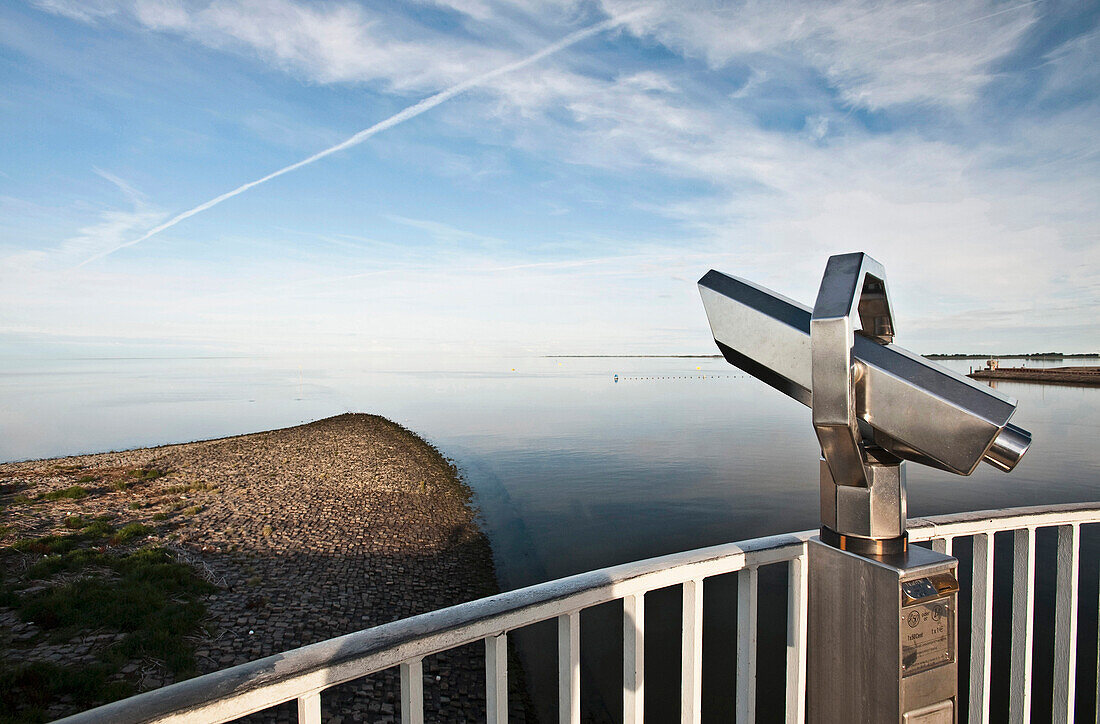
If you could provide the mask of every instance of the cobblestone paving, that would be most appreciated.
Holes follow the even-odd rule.
[[[220,588],[206,599],[213,635],[196,642],[199,672],[206,673],[332,637],[491,594],[496,591],[490,548],[476,525],[468,493],[451,464],[422,439],[381,416],[347,414],[292,428],[224,439],[114,453],[0,465],[0,482],[31,494],[65,488],[84,475],[108,480],[114,471],[148,468],[167,472],[166,476],[121,489],[91,487],[86,499],[6,509],[7,542],[20,535],[42,535],[59,530],[66,515],[116,513],[121,520],[142,522],[157,529],[153,541],[170,547]],[[424,660],[426,717],[430,722],[484,721],[483,649],[475,645]],[[321,699],[325,722],[390,722],[400,720],[397,670],[391,670],[326,692]],[[81,657],[114,638],[108,631],[39,652],[49,658]],[[158,662],[133,662],[125,671],[149,689],[171,681]],[[295,721],[294,708],[283,706],[250,720]],[[9,639],[34,633],[10,616],[0,616],[0,627],[9,628]],[[526,719],[519,691],[512,691],[512,721]]]

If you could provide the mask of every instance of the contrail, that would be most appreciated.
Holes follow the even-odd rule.
[[[90,257],[76,266],[78,268],[123,249],[140,243],[163,231],[168,229],[189,218],[259,185],[345,149],[355,146],[375,135],[417,116],[469,90],[498,77],[531,65],[580,41],[625,22],[638,13],[630,13],[606,20],[570,34],[550,45],[527,57],[472,78],[432,95],[376,124],[357,133],[337,144],[258,179],[247,183],[179,214],[151,229],[141,236]]]

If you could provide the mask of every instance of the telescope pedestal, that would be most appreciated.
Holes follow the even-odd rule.
[[[952,724],[957,721],[957,560],[915,545],[899,555],[862,556],[827,545],[815,537],[808,542],[809,587],[807,721],[811,724],[849,724],[853,723]]]
[[[824,457],[820,462],[820,509],[823,540],[831,545],[863,554],[901,553],[905,550],[906,498],[905,463],[882,450],[874,447],[865,449],[867,477],[867,485],[836,485]]]

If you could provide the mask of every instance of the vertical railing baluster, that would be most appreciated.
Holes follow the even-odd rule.
[[[1030,721],[1034,600],[1035,531],[1032,527],[1014,531],[1012,615],[1012,649],[1011,653],[1009,717],[1010,722],[1021,723]]]
[[[806,557],[800,557],[789,560],[788,579],[787,640],[786,673],[786,724],[803,724],[805,717],[806,656],[807,638],[808,598],[807,577],[805,573]]]
[[[623,720],[624,724],[642,724],[644,720],[644,643],[645,611],[644,592],[623,597]]]
[[[580,676],[579,649],[580,643],[579,610],[558,617],[558,665],[559,687],[559,724],[580,724]]]
[[[987,721],[990,701],[990,677],[992,642],[992,623],[994,556],[994,535],[990,533],[978,533],[973,536],[973,558],[970,680],[969,703],[969,723],[981,724]]]
[[[321,724],[321,712],[320,691],[316,691],[299,697],[297,700],[297,716],[298,724]]]
[[[949,536],[948,537],[936,538],[932,539],[932,550],[948,555],[952,555],[953,543],[953,538]]]
[[[682,599],[682,660],[681,683],[681,724],[699,724],[701,717],[702,620],[703,594],[703,580],[689,580],[683,584]]]
[[[738,611],[736,681],[736,721],[740,724],[752,724],[755,720],[757,628],[758,572],[756,566],[750,566],[738,572]]]
[[[1052,721],[1070,723],[1074,720],[1077,629],[1078,567],[1080,529],[1077,524],[1058,526],[1056,588],[1054,662],[1054,679]]]
[[[423,683],[422,662],[420,658],[400,664],[401,724],[423,724],[424,720],[423,707]]]
[[[485,638],[487,720],[489,724],[506,724],[508,719],[508,688],[507,665],[507,633],[503,633]]]

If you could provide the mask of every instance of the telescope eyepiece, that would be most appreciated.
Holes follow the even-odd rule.
[[[1008,423],[1000,432],[982,458],[983,461],[1005,472],[1011,471],[1027,451],[1032,441],[1031,433],[1012,424]]]

